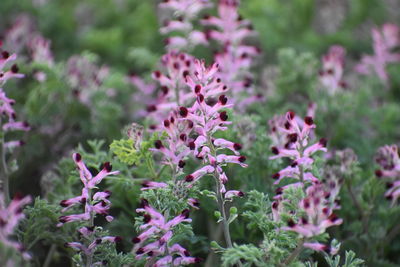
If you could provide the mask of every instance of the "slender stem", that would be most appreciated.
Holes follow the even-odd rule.
[[[92,266],[93,258],[93,251],[91,251],[90,254],[87,255],[86,267],[90,267]],[[88,200],[87,198],[86,202],[87,200],[86,205],[92,205],[92,190],[89,190],[88,195]],[[94,227],[94,214],[92,210],[90,213],[90,218],[89,225],[90,227]],[[91,235],[94,237],[94,231]]]
[[[54,244],[52,244],[46,257],[45,261],[43,265],[43,267],[49,267],[54,254],[56,250],[56,245]]]
[[[285,260],[283,264],[280,265],[283,266],[288,266],[291,262],[295,260],[301,252],[303,248],[303,243],[304,245],[305,239],[303,238],[299,240],[296,248],[289,256],[286,261]]]
[[[229,249],[233,247],[229,229],[229,225],[227,219],[227,217],[224,204],[222,193],[220,191],[220,185],[218,180],[216,181],[217,185],[217,197],[219,209],[222,215],[223,230],[226,243]]]
[[[8,169],[6,159],[6,148],[4,144],[5,144],[5,132],[2,132],[1,135],[1,155],[2,169],[1,173],[2,187],[2,192],[3,190],[5,204],[8,204],[10,201],[9,182],[8,173]],[[2,124],[1,118],[0,119],[0,128]]]

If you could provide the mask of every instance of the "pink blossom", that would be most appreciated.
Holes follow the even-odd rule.
[[[341,88],[345,88],[346,84],[343,80],[344,62],[346,50],[343,47],[338,45],[335,45],[330,47],[328,54],[324,55],[322,58],[323,67],[319,74],[320,81],[323,85],[328,91],[328,93],[333,94],[337,92]]]
[[[389,78],[386,69],[387,65],[390,63],[400,62],[400,53],[392,52],[394,48],[400,46],[400,31],[398,26],[393,24],[388,23],[383,25],[381,29],[377,28],[372,29],[373,46],[374,54],[372,55],[364,55],[360,63],[355,67],[356,71],[360,73],[365,75],[369,75],[373,72],[377,74],[380,79],[385,83],[388,83]]]
[[[5,246],[13,248],[18,251],[20,251],[25,259],[30,259],[31,257],[25,250],[22,244],[18,242],[11,239],[11,237],[14,233],[16,227],[19,223],[25,216],[22,211],[23,207],[31,202],[31,197],[26,195],[23,199],[17,196],[6,206],[4,199],[4,195],[0,192],[0,243],[4,244]]]

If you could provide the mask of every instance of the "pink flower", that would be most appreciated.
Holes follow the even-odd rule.
[[[171,0],[167,1],[163,1],[158,5],[163,14],[167,14],[166,10],[173,11],[168,14],[174,14],[163,21],[163,27],[160,28],[160,33],[164,35],[172,33],[179,33],[179,36],[172,36],[166,39],[165,43],[169,50],[174,49],[181,50],[186,49],[190,49],[194,46],[200,44],[206,45],[208,43],[206,35],[202,32],[192,29],[194,28],[193,23],[200,12],[212,6],[211,2],[207,0]]]
[[[330,193],[326,190],[322,184],[316,184],[318,185],[313,185],[307,188],[306,193],[306,197],[301,200],[299,204],[299,210],[303,211],[305,215],[299,218],[297,223],[292,220],[288,220],[288,226],[281,229],[296,232],[300,235],[309,239],[324,233],[326,229],[332,226],[339,225],[344,221],[337,217],[333,212],[333,203],[330,203],[327,197]],[[323,247],[315,245],[309,244],[307,247],[318,250]]]
[[[320,81],[327,89],[330,94],[335,94],[340,88],[344,88],[348,85],[342,80],[343,76],[345,53],[346,53],[345,49],[341,46],[336,45],[330,47],[328,54],[324,55],[322,58],[323,67],[319,74]]]
[[[365,75],[369,75],[375,72],[378,76],[384,83],[388,83],[389,78],[387,73],[386,68],[389,63],[400,62],[400,53],[392,52],[394,48],[399,47],[400,45],[400,30],[398,26],[393,24],[388,23],[383,25],[381,29],[375,28],[372,29],[373,46],[374,54],[370,56],[364,55],[361,61],[356,67],[356,71],[360,73]]]
[[[136,211],[143,214],[143,218],[144,224],[140,226],[140,229],[144,231],[131,240],[135,244],[133,250],[135,251],[137,259],[144,259],[148,260],[153,259],[157,259],[157,260],[154,266],[165,266],[173,262],[173,261],[184,265],[196,262],[196,258],[190,257],[188,251],[178,244],[170,244],[171,239],[173,236],[174,227],[183,222],[191,222],[188,210],[184,210],[182,213],[168,221],[164,216],[148,204],[147,200],[142,199],[140,207]]]
[[[14,248],[16,250],[22,252],[22,256],[26,259],[31,259],[30,255],[26,252],[22,244],[18,242],[11,239],[14,233],[15,228],[19,223],[25,216],[22,212],[23,207],[31,202],[31,197],[27,196],[23,198],[17,196],[10,202],[7,207],[4,200],[4,195],[0,192],[0,243],[8,247]]]
[[[77,166],[80,176],[81,181],[84,185],[81,195],[76,197],[61,201],[60,204],[64,209],[62,211],[64,212],[74,206],[78,204],[84,204],[84,213],[80,214],[73,214],[60,217],[58,226],[61,226],[65,223],[76,221],[87,221],[91,218],[97,214],[108,215],[108,211],[110,207],[110,202],[108,199],[112,193],[108,191],[101,192],[97,192],[91,197],[91,192],[106,176],[118,174],[118,171],[111,172],[112,166],[108,162],[104,163],[101,171],[95,176],[93,176],[84,163],[80,154],[74,152],[73,159]]]
[[[312,130],[316,127],[312,117],[306,116],[303,121],[299,119],[293,111],[288,111],[282,128],[281,123],[284,121],[280,121],[279,125],[274,126],[274,130],[273,135],[278,142],[282,145],[282,136],[286,136],[286,142],[283,147],[272,146],[271,150],[274,155],[269,159],[286,158],[291,159],[291,164],[277,173],[273,174],[272,178],[277,180],[274,184],[278,184],[283,178],[288,177],[298,179],[302,182],[307,181],[313,183],[319,183],[318,179],[310,172],[312,165],[314,161],[311,156],[318,151],[326,152],[327,141],[323,138],[313,145],[308,145],[310,135]]]
[[[376,162],[381,166],[381,169],[376,170],[375,173],[378,178],[384,178],[390,180],[387,184],[388,189],[385,194],[386,198],[392,201],[393,206],[398,200],[400,196],[400,160],[398,151],[398,147],[395,145],[391,145],[389,146],[387,145],[380,148],[379,149],[375,158]]]
[[[255,102],[262,101],[263,97],[255,92],[255,88],[252,84],[253,76],[250,69],[254,64],[254,58],[260,54],[259,50],[256,46],[247,45],[245,41],[248,37],[253,37],[255,34],[249,21],[242,19],[238,12],[238,1],[234,0],[220,0],[218,6],[218,16],[215,17],[206,15],[202,21],[203,25],[215,27],[205,33],[207,37],[221,44],[221,51],[217,52],[214,59],[220,66],[220,70],[219,74],[221,79],[230,89],[237,109],[244,111],[247,106]]]

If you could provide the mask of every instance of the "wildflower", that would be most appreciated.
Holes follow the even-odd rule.
[[[194,129],[198,135],[193,143],[194,147],[194,156],[203,159],[205,165],[201,169],[186,177],[186,181],[194,182],[206,174],[214,172],[217,176],[221,185],[221,190],[224,191],[223,184],[227,182],[227,176],[221,167],[227,163],[234,163],[246,168],[246,158],[240,155],[239,151],[242,145],[220,138],[214,140],[213,135],[219,131],[223,131],[227,129],[226,125],[232,124],[228,120],[228,113],[222,109],[232,108],[232,104],[228,104],[228,99],[225,94],[227,88],[216,75],[218,71],[219,66],[216,62],[210,67],[206,67],[204,61],[195,60],[194,69],[194,75],[190,75],[186,77],[187,85],[191,88],[196,100],[190,108],[180,107],[180,113],[182,120],[189,120],[194,122]],[[227,148],[232,151],[236,155],[228,155],[218,152]]]
[[[298,179],[302,182],[307,181],[313,183],[319,183],[318,179],[309,171],[314,161],[311,156],[318,151],[326,151],[327,140],[323,138],[313,145],[308,144],[311,131],[316,127],[312,117],[306,116],[303,121],[299,119],[294,112],[290,111],[286,113],[284,127],[278,127],[275,131],[282,135],[286,136],[286,144],[282,147],[273,146],[271,150],[274,155],[269,158],[272,159],[281,158],[285,157],[291,159],[291,164],[277,173],[273,174],[272,178],[276,179],[275,184],[278,184],[283,178],[288,177]]]
[[[238,12],[238,1],[234,0],[220,0],[218,6],[218,17],[207,16],[201,21],[203,25],[210,26],[216,28],[207,31],[207,36],[217,42],[221,45],[221,51],[216,53],[214,59],[219,65],[219,75],[223,82],[231,89],[231,93],[237,109],[243,111],[246,107],[252,103],[263,100],[262,96],[256,93],[253,84],[253,76],[249,70],[254,64],[254,58],[260,54],[260,49],[254,46],[245,44],[245,39],[254,36],[255,34],[249,21],[241,18]]]
[[[160,28],[160,33],[164,35],[174,32],[180,33],[179,36],[170,36],[165,41],[166,45],[169,50],[174,49],[180,50],[187,49],[199,44],[207,44],[207,37],[205,33],[193,29],[193,22],[201,11],[212,6],[211,2],[208,0],[171,0],[169,1],[164,1],[159,4],[159,7],[165,15],[167,10],[172,11],[173,17],[163,20],[163,27]]]
[[[12,234],[13,235],[15,228],[18,224],[25,216],[22,210],[23,206],[31,202],[31,196],[26,196],[22,198],[16,195],[13,200],[6,206],[4,195],[0,192],[0,243],[6,246],[14,249],[22,253],[23,258],[27,260],[31,258],[30,254],[25,251],[23,245],[11,239]]]
[[[392,205],[394,205],[397,201],[400,196],[400,160],[398,151],[398,147],[395,145],[391,145],[389,147],[388,145],[381,147],[378,151],[375,160],[382,168],[375,171],[377,177],[381,178],[385,178],[391,180],[387,184],[388,189],[385,194],[385,197],[390,200],[392,200]]]
[[[333,213],[333,209],[328,198],[329,192],[325,190],[323,185],[319,184],[314,184],[307,188],[305,198],[302,199],[299,204],[299,209],[305,214],[301,217],[301,212],[298,213],[300,217],[297,223],[292,220],[288,220],[288,226],[282,228],[283,230],[296,232],[307,240],[309,240],[325,232],[328,227],[339,225],[344,221],[339,218]],[[328,246],[317,243],[306,242],[303,246],[316,250],[328,250]],[[327,251],[333,253],[336,251]]]
[[[78,231],[86,237],[84,242],[70,242],[65,244],[66,247],[70,247],[76,250],[83,252],[86,256],[88,262],[91,262],[95,250],[97,246],[104,242],[119,242],[122,238],[109,236],[101,237],[97,237],[94,232],[94,219],[97,214],[105,216],[106,220],[109,222],[113,220],[112,216],[108,215],[111,203],[109,199],[111,195],[111,191],[97,191],[95,194],[93,191],[100,182],[107,176],[118,174],[118,171],[111,171],[112,167],[109,162],[102,164],[102,170],[96,175],[94,177],[87,167],[79,153],[74,153],[72,157],[77,167],[83,187],[80,195],[66,200],[62,200],[59,204],[63,207],[62,212],[65,212],[73,207],[77,205],[84,205],[84,213],[66,215],[59,217],[59,222],[56,226],[60,227],[64,224],[76,221],[82,221],[88,224],[78,229]]]
[[[328,54],[324,55],[322,58],[322,62],[323,66],[321,72],[320,70],[319,76],[320,80],[324,87],[326,87],[328,91],[331,95],[336,93],[340,88],[345,88],[346,84],[343,80],[344,60],[346,51],[343,47],[338,45],[335,45],[330,47]]]
[[[191,264],[192,263],[199,262],[199,258],[191,257],[189,256],[189,252],[178,244],[169,244],[173,235],[174,227],[183,222],[191,222],[189,215],[189,211],[187,210],[182,211],[182,213],[168,221],[164,216],[148,204],[147,200],[143,199],[141,202],[141,206],[136,211],[144,216],[144,224],[140,226],[141,232],[138,236],[133,238],[132,241],[135,244],[133,249],[136,254],[136,259],[146,259],[146,261],[154,260],[155,262],[154,266],[166,266],[172,263],[174,266]]]
[[[361,62],[355,67],[356,71],[360,73],[366,75],[370,75],[373,71],[377,74],[381,81],[387,84],[389,78],[387,73],[386,68],[389,63],[400,62],[400,53],[392,52],[395,48],[400,46],[400,30],[398,26],[393,24],[388,23],[383,25],[381,29],[375,28],[372,29],[373,47],[374,55],[364,55],[361,60]]]

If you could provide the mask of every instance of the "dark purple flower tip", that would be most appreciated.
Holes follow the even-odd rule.
[[[272,178],[275,179],[279,179],[280,175],[279,173],[276,173],[272,175]]]
[[[184,117],[184,118],[188,116],[188,109],[185,107],[181,107],[180,106],[179,111],[180,116]]]
[[[245,193],[241,191],[239,191],[238,194],[239,197],[244,197]]]
[[[4,59],[10,58],[9,57],[10,55],[8,51],[3,51],[1,54],[3,58]]]
[[[116,236],[115,238],[115,242],[117,242],[117,243],[122,241],[122,237],[120,236]]]
[[[173,64],[173,68],[177,70],[181,69],[180,68],[180,64],[176,62]]]
[[[319,141],[319,144],[324,147],[328,146],[327,145],[327,139],[323,138],[322,137]]]
[[[223,111],[219,113],[219,118],[223,121],[227,121],[228,120],[228,116],[226,112],[227,111]]]
[[[112,168],[112,164],[111,166],[110,162],[105,162],[103,165],[103,170],[104,168],[107,172],[111,172]]]
[[[179,135],[181,136],[179,137],[181,141],[186,141],[187,139],[187,135],[183,133]]]
[[[149,206],[149,204],[147,200],[145,199],[141,199],[139,206],[140,208],[144,208],[148,206]]]
[[[289,134],[287,137],[287,138],[291,143],[295,143],[297,141],[298,137],[297,133],[291,133],[293,134]]]
[[[327,215],[328,214],[330,210],[326,207],[322,209],[323,214]]]
[[[107,266],[109,262],[107,261],[109,260],[102,260],[102,265],[106,266],[106,264]]]
[[[67,220],[67,216],[60,216],[58,220],[60,221],[58,222],[65,223],[69,220]]]
[[[234,149],[237,150],[241,150],[242,149],[242,145],[238,143],[235,143],[233,146]]]
[[[154,254],[154,252],[152,251],[150,251],[146,254],[150,257],[152,257]]]
[[[189,146],[190,150],[194,150],[196,145],[195,146],[195,142],[194,141],[190,141],[192,142],[189,142]]]
[[[275,191],[276,194],[279,195],[283,193],[283,189],[280,187],[278,187]]]
[[[331,252],[331,247],[327,245],[324,245],[322,248],[324,252],[326,252],[328,254],[332,253]]]
[[[295,227],[296,223],[291,219],[289,219],[289,221],[287,223],[288,226],[292,228]]]
[[[135,237],[131,239],[132,243],[137,244],[138,242],[139,244],[141,240],[139,239],[141,238]]]
[[[238,161],[242,163],[246,161],[246,157],[244,156],[240,156],[238,159]]]
[[[185,164],[186,164],[185,161],[181,160],[178,162],[178,167],[180,168],[184,168]]]
[[[170,122],[167,118],[166,121],[165,119],[163,123],[166,128],[168,128],[170,126]]]
[[[204,260],[202,258],[198,257],[195,258],[195,263],[200,263]]]
[[[160,78],[161,76],[161,72],[157,70],[158,71],[154,71],[153,73],[156,78]]]
[[[308,224],[308,222],[307,218],[303,217],[301,219],[301,223],[304,225]]]
[[[11,67],[11,72],[14,73],[18,73],[19,72],[19,68],[18,68],[17,64],[13,64]]]
[[[190,255],[189,251],[185,249],[183,253],[186,257],[189,257]]]
[[[192,204],[193,206],[198,207],[200,206],[200,202],[196,199],[195,198]]]
[[[280,154],[279,153],[279,149],[277,147],[273,146],[272,148],[271,146],[271,152],[276,155]]]
[[[89,226],[91,227],[86,227],[88,231],[89,230],[91,232],[93,232],[95,228],[94,226]]]
[[[277,203],[279,202],[274,201],[272,204],[272,208],[276,210],[277,209],[279,204]]]
[[[156,149],[161,149],[163,146],[162,142],[160,141],[162,140],[156,140],[154,144]]]
[[[149,187],[149,181],[145,181],[141,184],[142,186],[143,187]]]
[[[191,129],[195,126],[194,125],[193,121],[189,120],[187,121],[188,123],[188,128]]]
[[[16,114],[13,112],[11,115],[12,118],[15,119],[16,119]]]
[[[187,78],[185,77],[189,75],[189,72],[190,71],[186,70],[185,71],[184,70],[182,74],[183,78]]]
[[[185,63],[186,67],[190,67],[191,65],[191,61],[190,60],[186,60]]]
[[[182,211],[181,215],[185,218],[187,218],[185,219],[189,218],[190,210],[188,209],[186,209]]]
[[[286,121],[284,125],[285,129],[288,130],[292,127],[291,126],[290,122]]]
[[[304,208],[307,209],[310,207],[310,200],[307,198],[306,197],[303,201]]]
[[[107,194],[107,198],[106,196],[107,200],[112,194],[113,193],[109,190],[106,190],[103,192]]]
[[[64,200],[60,201],[60,206],[64,207],[68,207],[70,205],[67,204],[67,200]]]
[[[136,252],[137,255],[143,254],[144,253],[144,249],[143,248],[139,248]]]
[[[378,170],[380,169],[376,170],[375,171],[375,175],[378,177],[382,177],[383,175],[383,174],[382,170]]]
[[[84,198],[81,198],[80,202],[81,204],[85,204],[87,199],[83,197]]]
[[[222,89],[222,90],[226,91],[228,88],[225,84]]]
[[[225,105],[227,103],[228,99],[225,95],[220,95],[219,98],[219,102],[223,105]]]
[[[332,69],[328,69],[326,72],[327,74],[332,75],[334,72],[334,70]]]
[[[389,189],[393,187],[393,183],[389,182],[387,183],[386,184],[386,188]]]
[[[170,89],[166,86],[162,86],[161,89],[161,90],[164,95],[168,94],[169,90]]]
[[[294,112],[290,110],[288,111],[289,115],[289,119],[293,120],[295,116],[295,112]]]
[[[340,87],[344,89],[348,88],[348,84],[344,81],[340,81],[339,84]]]
[[[102,239],[101,238],[97,238],[95,241],[96,244],[101,244],[102,243]]]
[[[156,111],[157,109],[158,108],[154,105],[148,105],[146,109],[148,113],[149,112],[150,113]]]
[[[202,88],[203,87],[199,84],[197,84],[194,89],[194,92],[197,94],[199,94]]]
[[[297,161],[293,161],[290,166],[294,168],[295,167],[299,164],[298,163]]]
[[[62,245],[66,248],[69,248],[70,246],[68,242],[66,242]]]
[[[208,14],[204,14],[203,17],[204,20],[206,20],[210,19],[210,15]]]
[[[328,219],[332,222],[334,222],[338,220],[339,219],[336,214],[332,213],[329,217]]]
[[[19,144],[20,146],[24,146],[26,144],[25,141],[21,140],[20,139]]]
[[[186,182],[192,182],[194,179],[193,175],[190,174],[186,176],[185,179]]]
[[[201,103],[204,101],[204,95],[202,94],[198,94],[197,99],[198,102]]]
[[[149,214],[145,214],[144,213],[143,218],[144,223],[149,223],[151,220],[151,216]]]
[[[75,161],[78,162],[80,162],[82,158],[80,154],[79,153],[75,153],[74,158],[75,156]]]
[[[305,123],[310,126],[313,125],[314,122],[312,117],[310,116],[306,116],[304,120]]]

